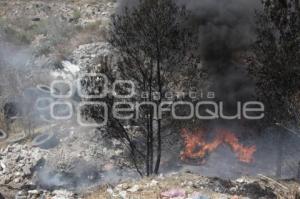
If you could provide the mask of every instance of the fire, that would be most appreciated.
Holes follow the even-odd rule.
[[[246,163],[250,163],[254,161],[253,155],[256,151],[256,146],[252,146],[248,147],[243,145],[239,143],[239,139],[231,132],[227,130],[223,129],[216,129],[217,134],[215,138],[211,142],[207,142],[204,137],[206,131],[203,129],[198,129],[192,133],[187,129],[182,129],[181,135],[184,140],[185,147],[181,154],[181,160],[192,159],[198,159],[198,158],[202,159],[212,152],[216,150],[220,146],[223,144],[227,144],[236,155],[239,161]]]

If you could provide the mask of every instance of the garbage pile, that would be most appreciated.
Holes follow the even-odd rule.
[[[35,147],[28,145],[14,144],[0,150],[0,196],[7,198],[26,199],[34,199],[39,198],[42,196],[47,196],[47,198],[72,199],[73,193],[67,191],[59,190],[50,191],[42,190],[38,189],[38,187],[34,182],[34,176],[36,168],[48,153],[48,151]]]
[[[60,139],[60,145],[50,149],[43,167],[38,170],[38,181],[37,183],[48,189],[58,188],[79,189],[85,189],[90,186],[100,183],[107,177],[106,174],[111,172],[115,173],[123,168],[128,168],[130,164],[127,159],[125,148],[120,141],[113,139],[108,140],[102,137],[105,130],[88,129],[77,127],[66,137]],[[136,174],[132,168],[132,173]],[[58,132],[64,132],[63,130]]]
[[[119,181],[123,174],[129,175],[130,171],[134,175],[136,175],[135,170],[128,168],[130,164],[126,159],[126,151],[121,142],[114,139],[108,140],[102,137],[105,129],[99,130],[95,129],[77,128],[70,127],[66,122],[66,125],[59,125],[54,127],[47,133],[38,134],[32,141],[25,143],[12,144],[0,150],[0,193],[6,197],[29,198],[39,198],[42,196],[48,196],[45,198],[78,198],[79,196],[75,194],[88,189],[91,186],[95,186],[103,182],[108,182]],[[57,144],[48,148],[52,142],[54,136]],[[56,197],[60,189],[60,195]],[[126,172],[121,168],[128,169]],[[46,135],[51,135],[51,139]],[[60,196],[64,194],[68,196]]]
[[[33,199],[42,198],[61,199],[79,199],[82,197],[78,196],[78,195],[66,190],[55,190],[51,192],[49,191],[35,189],[33,190],[27,190],[29,191],[23,190],[18,192],[15,197],[17,199]]]
[[[248,177],[244,177],[234,180],[225,180],[218,178],[209,178],[190,173],[175,173],[165,176],[162,175],[155,178],[146,178],[139,181],[126,182],[113,187],[111,186],[103,187],[100,193],[102,193],[101,197],[106,198],[120,198],[124,199],[131,198],[143,198],[182,199],[250,199],[257,198],[272,199],[277,198],[294,199],[299,199],[299,184],[294,181],[277,181],[266,176]],[[93,192],[90,197],[93,198]]]
[[[31,179],[33,172],[35,167],[39,162],[47,153],[47,151],[44,151],[38,148],[34,148],[27,145],[13,144],[4,149],[0,150],[0,185],[7,185],[16,188],[21,188],[27,185],[32,184]]]

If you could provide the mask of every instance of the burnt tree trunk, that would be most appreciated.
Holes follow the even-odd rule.
[[[298,163],[298,169],[296,179],[299,183],[300,181],[300,160]]]
[[[149,154],[149,163],[148,161],[149,167],[149,173],[152,174],[153,174],[153,138],[153,113],[151,108],[149,108],[149,119],[148,123],[149,127],[148,131],[149,135],[149,142],[148,146]],[[149,81],[149,102],[153,102],[152,95],[153,90],[152,87],[153,66],[151,62],[150,76]]]
[[[278,138],[277,143],[277,152],[276,169],[276,176],[277,178],[281,178],[282,174],[282,167],[284,160],[283,154],[284,146],[284,132],[283,130],[279,130]]]
[[[148,110],[149,112],[148,107],[146,113],[147,124],[147,128],[146,145],[147,145],[146,150],[146,160],[145,164],[146,168],[146,175],[149,176],[150,176],[150,163],[149,165],[150,159],[150,124],[149,120],[150,120],[149,114]],[[144,78],[144,84],[143,86],[145,92],[146,89],[146,81]]]
[[[158,174],[160,165],[161,157],[161,153],[162,149],[161,148],[162,144],[161,135],[161,118],[158,117],[157,120],[157,158],[155,168],[155,174]],[[157,108],[159,108],[159,104],[161,103],[162,99],[162,89],[161,74],[161,70],[160,55],[160,51],[158,47],[157,50],[158,56],[157,63],[157,77],[158,91],[160,96],[159,97],[158,104]],[[160,110],[156,111],[159,112],[159,111]]]

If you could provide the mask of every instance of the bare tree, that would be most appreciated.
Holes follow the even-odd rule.
[[[257,33],[258,39],[254,46],[255,57],[255,61],[250,65],[249,70],[256,81],[258,97],[264,102],[266,109],[266,117],[267,124],[279,124],[285,126],[296,118],[293,110],[295,96],[300,88],[300,39],[299,35],[300,29],[300,19],[299,4],[298,0],[286,1],[288,0],[268,0],[263,3],[264,8],[262,12],[257,14]],[[278,147],[277,176],[281,176],[281,164],[283,156],[283,140],[285,136],[282,127],[279,131],[278,140]]]
[[[121,60],[119,63],[119,68],[123,79],[132,80],[136,83],[136,89],[140,92],[148,93],[146,97],[136,96],[135,100],[143,101],[157,104],[155,108],[151,105],[141,107],[142,116],[138,122],[138,124],[145,127],[146,139],[146,155],[145,162],[147,175],[158,174],[159,170],[162,152],[162,118],[155,117],[154,113],[164,98],[164,94],[167,92],[169,83],[173,81],[177,74],[186,72],[193,61],[193,35],[187,24],[189,14],[185,8],[179,6],[172,0],[140,0],[138,4],[130,9],[126,7],[123,13],[113,16],[109,42],[121,56]]]

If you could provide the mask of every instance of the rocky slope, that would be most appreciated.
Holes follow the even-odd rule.
[[[119,198],[126,199],[135,198],[152,199],[156,198],[169,199],[175,198],[178,199],[275,199],[273,198],[295,199],[299,199],[299,184],[293,181],[276,181],[266,176],[250,177],[244,177],[234,180],[225,180],[217,178],[209,178],[190,173],[175,173],[164,176],[164,175],[154,178],[146,178],[139,181],[130,181],[119,184],[115,186],[109,186],[103,187],[100,191],[92,193],[87,199],[114,198]]]

